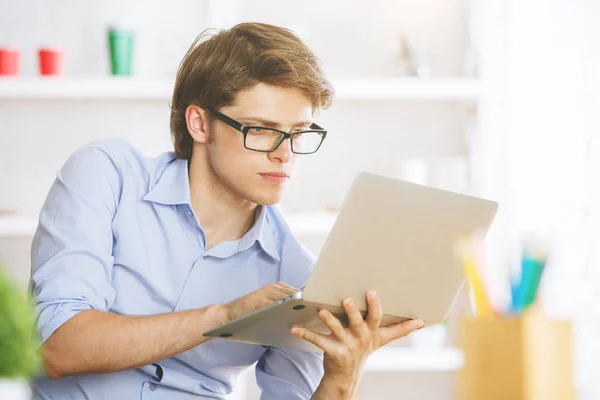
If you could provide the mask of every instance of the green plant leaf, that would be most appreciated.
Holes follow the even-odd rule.
[[[38,334],[35,325],[34,312],[25,292],[9,279],[0,266],[0,378],[30,378],[38,372],[40,367],[39,344]]]

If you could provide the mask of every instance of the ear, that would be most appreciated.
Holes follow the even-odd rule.
[[[208,143],[208,134],[209,136],[208,127],[208,112],[196,105],[191,104],[187,108],[185,114],[186,122],[188,130],[194,141],[205,144]]]

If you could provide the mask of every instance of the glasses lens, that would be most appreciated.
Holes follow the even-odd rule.
[[[267,151],[271,150],[276,142],[280,139],[282,135],[280,132],[272,130],[266,128],[256,127],[251,127],[248,131],[246,135],[246,147],[253,150],[263,151]]]
[[[294,153],[303,154],[307,154],[315,152],[319,147],[322,141],[323,137],[322,132],[308,131],[303,132],[295,133],[292,139],[292,149]]]

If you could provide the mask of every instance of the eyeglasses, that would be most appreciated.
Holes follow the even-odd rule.
[[[291,145],[291,151],[296,154],[313,154],[318,150],[326,136],[328,132],[319,126],[313,123],[308,130],[301,130],[289,132],[260,126],[246,126],[223,114],[211,107],[202,107],[216,118],[233,128],[242,133],[244,140],[244,147],[249,150],[260,152],[275,152],[285,139],[290,139]]]

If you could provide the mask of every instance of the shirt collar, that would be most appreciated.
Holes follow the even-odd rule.
[[[154,185],[143,198],[144,200],[166,205],[173,205],[186,204],[191,207],[191,200],[188,171],[188,160],[175,158],[166,166]],[[238,247],[238,251],[245,250],[258,241],[264,251],[274,259],[280,260],[272,229],[269,225],[267,219],[267,206],[259,206],[257,210],[258,214],[252,227],[239,241]]]
[[[164,167],[163,174],[159,176],[155,184],[144,197],[143,199],[149,201],[162,204],[169,205],[186,204],[191,205],[191,201],[188,172],[188,160],[176,158]]]
[[[258,241],[264,251],[268,253],[272,257],[277,260],[280,260],[279,254],[276,247],[272,229],[268,224],[267,213],[267,206],[258,206],[257,212],[258,214],[252,227],[242,238],[239,243],[239,251],[248,248],[256,241]]]

